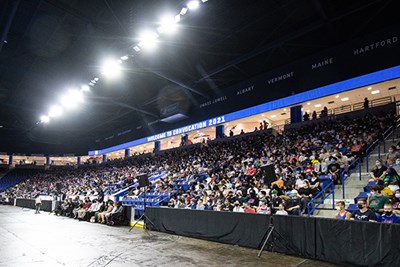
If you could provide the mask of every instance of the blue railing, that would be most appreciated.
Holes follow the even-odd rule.
[[[331,181],[316,195],[307,203],[307,211],[308,217],[323,203],[325,199],[332,195],[332,209],[336,208],[335,207],[334,194],[334,185],[333,181]],[[324,193],[324,195],[320,201],[313,207],[311,207],[315,200],[322,196],[323,195]],[[326,192],[328,188],[332,189],[328,192]]]
[[[358,158],[352,162],[349,166],[341,172],[342,191],[342,198],[345,198],[345,181],[354,171],[357,167],[358,165],[359,171],[359,178],[361,182],[361,160],[362,159]],[[350,169],[353,165],[355,167],[351,169]]]
[[[370,171],[369,170],[369,156],[373,149],[375,149],[376,146],[378,146],[378,157],[380,160],[381,154],[381,145],[383,142],[383,153],[386,153],[386,140],[398,127],[398,126],[394,129],[393,130],[393,126],[390,126],[383,134],[383,140],[377,140],[366,149],[366,172]],[[395,137],[393,134],[393,138],[392,142],[394,142]]]

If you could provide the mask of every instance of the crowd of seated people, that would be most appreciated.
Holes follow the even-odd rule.
[[[62,203],[57,206],[54,211],[54,214],[58,216],[64,216],[79,220],[80,221],[97,222],[102,224],[113,225],[123,222],[125,219],[125,212],[121,202],[115,202],[111,200],[105,201],[100,198],[96,198],[92,200],[88,197],[83,200],[79,199],[79,196],[73,199],[69,198],[65,199]]]
[[[345,170],[353,160],[364,155],[366,148],[393,124],[394,116],[388,113],[378,116],[368,115],[361,118],[342,118],[334,120],[317,121],[298,128],[287,129],[283,132],[271,134],[267,131],[259,131],[250,135],[242,135],[238,138],[228,138],[129,158],[74,170],[45,172],[10,189],[8,193],[15,197],[32,198],[36,193],[45,191],[50,194],[57,190],[56,183],[62,183],[63,187],[59,191],[68,198],[94,196],[103,196],[110,185],[115,189],[119,183],[121,188],[135,182],[135,175],[144,171],[148,173],[163,170],[169,174],[165,177],[160,179],[153,184],[155,192],[168,192],[171,197],[169,207],[223,211],[241,211],[251,213],[283,214],[300,215],[305,213],[307,204],[311,198],[321,191],[320,175],[326,175],[337,184],[341,184],[341,171]],[[85,201],[75,213],[78,218],[94,211],[85,210]],[[178,185],[175,180],[185,177],[188,181],[188,188]],[[273,166],[276,174],[272,177],[268,177],[267,166]],[[107,222],[107,216],[98,216],[100,222]]]
[[[362,221],[375,221],[387,223],[400,223],[400,201],[400,177],[398,173],[400,169],[400,143],[395,146],[391,146],[386,154],[380,159],[376,159],[375,163],[370,172],[370,181],[374,184],[370,188],[370,193],[364,198],[357,199],[357,203],[358,209],[352,213],[348,212],[344,209],[344,202],[341,201],[337,202],[337,208],[338,212],[334,217],[338,219],[352,219]]]

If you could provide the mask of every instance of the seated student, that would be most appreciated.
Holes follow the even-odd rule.
[[[256,210],[253,208],[251,206],[248,202],[245,202],[244,205],[244,213],[256,213]]]
[[[281,204],[280,202],[278,211],[276,211],[275,215],[288,215],[288,213],[285,209],[285,206],[282,202]]]
[[[385,196],[381,193],[381,187],[378,185],[371,187],[371,192],[368,196],[367,200],[367,204],[368,208],[378,213],[382,214],[384,210],[384,204],[390,203],[389,198]]]
[[[296,190],[293,190],[289,192],[289,198],[286,197],[285,203],[286,211],[287,211],[289,215],[299,215],[300,204],[301,204]]]
[[[338,162],[336,157],[330,157],[331,163],[329,164],[327,169],[328,173],[329,174],[330,174],[335,185],[343,183],[342,182],[340,172],[340,166]]]
[[[276,176],[276,181],[275,181],[271,183],[271,187],[276,190],[282,189],[284,186],[284,181],[282,177],[280,176]]]
[[[391,146],[388,150],[388,153],[386,155],[386,163],[389,165],[394,164],[396,160],[399,156],[399,154],[396,150],[396,147],[395,146]]]
[[[334,218],[336,219],[343,220],[350,220],[351,216],[351,213],[345,210],[345,202],[343,201],[337,201],[336,204],[336,210],[339,211],[335,214]]]
[[[399,189],[395,191],[393,196],[392,203],[393,212],[397,215],[400,215],[400,189]]]
[[[390,166],[397,172],[395,173],[399,173],[400,171],[400,158],[398,157],[395,162],[395,163]]]
[[[306,179],[305,178],[305,174],[303,173],[301,173],[299,177],[296,181],[296,183],[295,187],[299,194],[302,195],[309,195],[311,191],[309,187],[310,187],[310,184],[308,180]]]
[[[119,201],[118,201],[115,206],[112,212],[105,215],[106,220],[106,224],[109,225],[114,225],[117,223],[118,217],[119,219],[122,215],[123,216],[124,207],[123,207],[121,202]]]
[[[383,183],[388,185],[386,186],[389,187],[392,192],[395,192],[398,188],[399,190],[400,177],[396,171],[393,167],[389,167],[391,168],[388,168],[385,175],[382,179]]]
[[[241,205],[239,201],[235,201],[234,203],[234,207],[232,211],[235,212],[244,212],[244,210]]]
[[[83,208],[82,207],[79,211],[78,209],[77,215],[77,219],[81,220],[84,219],[85,216],[91,205],[91,203],[87,200],[85,200]]]
[[[370,174],[371,178],[369,181],[375,181],[375,182],[381,179],[385,176],[387,168],[384,164],[382,160],[378,159],[377,159],[375,163],[375,165],[371,170]]]
[[[380,217],[379,222],[391,224],[400,224],[400,217],[396,216],[397,215],[393,213],[393,209],[392,204],[389,203],[384,205],[384,212],[382,216]]]
[[[314,196],[320,192],[320,181],[317,172],[316,173],[315,171],[310,174],[312,175],[310,181],[310,190],[311,190],[310,194],[313,196]]]
[[[267,214],[271,214],[271,210],[269,206],[268,207],[267,202],[264,198],[264,200],[261,200],[260,203],[259,207],[257,207],[256,211],[258,212],[256,213]]]
[[[78,211],[82,209],[84,205],[83,201],[81,200],[80,199],[78,205],[77,203],[72,213],[73,215],[74,220],[75,219],[77,219],[78,213]]]
[[[106,223],[106,217],[105,219],[106,214],[108,214],[112,212],[114,208],[114,204],[112,200],[109,200],[108,203],[107,207],[104,211],[99,213],[98,216],[98,222],[104,224]]]
[[[85,220],[89,221],[95,214],[100,208],[100,204],[97,199],[93,199],[92,203],[90,207],[85,214],[83,218]]]
[[[377,217],[374,211],[370,210],[367,205],[367,200],[365,199],[358,199],[357,207],[358,205],[359,210],[354,211],[351,216],[351,220],[362,221],[368,221],[375,222],[377,221]]]

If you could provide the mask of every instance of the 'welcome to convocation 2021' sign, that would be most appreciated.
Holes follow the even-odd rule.
[[[186,126],[169,131],[158,134],[148,137],[147,136],[147,141],[150,142],[169,137],[180,134],[182,134],[196,130],[205,128],[217,125],[226,122],[225,117],[226,116],[222,116],[204,121]]]

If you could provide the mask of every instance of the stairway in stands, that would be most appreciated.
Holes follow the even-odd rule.
[[[361,166],[361,181],[360,178],[358,168],[346,179],[345,184],[345,194],[343,199],[342,190],[342,186],[335,186],[335,202],[340,200],[344,200],[347,208],[349,204],[355,203],[354,200],[359,194],[359,193],[364,191],[364,187],[368,184],[370,177],[369,173],[371,169],[375,164],[376,161],[379,157],[379,149],[380,151],[380,155],[383,160],[385,158],[385,154],[390,146],[395,145],[400,141],[400,130],[393,132],[386,140],[385,143],[385,147],[382,145],[375,148],[370,154],[368,160],[368,171],[367,168],[366,160],[365,158]],[[332,210],[332,198],[328,198],[315,212],[314,217],[321,217],[332,218],[336,214],[336,210]]]

